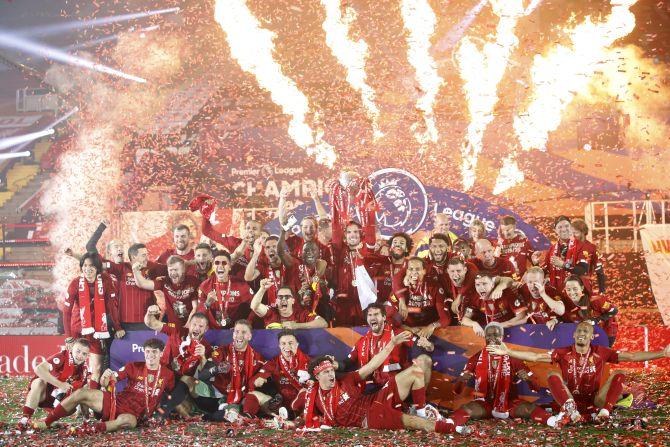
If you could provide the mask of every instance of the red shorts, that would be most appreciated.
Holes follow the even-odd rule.
[[[122,398],[116,397],[116,411],[114,417],[115,418],[122,414],[130,414],[136,417],[139,423],[145,412],[146,405],[144,401],[140,401],[135,399]],[[112,401],[113,397],[111,393],[107,391],[103,391],[103,403],[101,415],[101,420],[108,421],[112,419]]]
[[[486,400],[477,399],[473,402],[476,402],[483,406],[485,410],[485,415],[488,419],[493,417],[492,412],[494,408],[493,403]],[[519,399],[515,399],[509,402],[509,408],[508,413],[512,418],[515,413],[517,407],[525,401]]]
[[[403,412],[399,410],[402,408],[403,402],[400,398],[395,377],[391,377],[390,379],[382,389],[375,393],[373,401],[363,422],[364,428],[392,430],[401,430],[405,428],[402,419]]]

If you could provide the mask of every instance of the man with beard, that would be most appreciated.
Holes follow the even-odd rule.
[[[167,321],[181,327],[186,326],[192,314],[196,311],[198,303],[198,287],[200,283],[197,278],[186,274],[186,266],[184,260],[178,256],[169,256],[167,263],[168,277],[160,277],[155,280],[146,279],[142,274],[140,263],[133,264],[133,272],[136,284],[143,289],[153,291],[161,291],[165,301],[162,303],[158,299],[160,305],[167,317]]]
[[[517,276],[515,267],[510,261],[504,258],[496,258],[494,254],[494,249],[490,241],[486,239],[479,239],[475,244],[475,252],[476,258],[474,262],[480,272],[486,273],[490,273],[491,275],[500,277],[504,276],[512,278]]]
[[[511,327],[525,323],[527,318],[527,310],[526,306],[516,294],[509,287],[513,282],[510,278],[494,277],[489,273],[479,272],[475,278],[475,288],[479,296],[478,304],[480,309],[466,308],[464,316],[461,325],[472,327],[476,335],[485,336],[483,329],[479,323],[471,318],[476,311],[480,312],[484,315],[486,323],[496,322],[500,323],[503,328]],[[497,282],[501,286],[497,287]]]
[[[425,404],[425,384],[423,372],[420,367],[413,365],[392,377],[381,390],[372,394],[362,394],[361,385],[375,370],[381,367],[385,360],[397,346],[410,340],[412,335],[406,331],[392,337],[389,342],[360,369],[346,374],[337,381],[335,373],[336,366],[331,357],[325,356],[318,357],[310,362],[309,371],[317,382],[310,385],[305,395],[305,428],[336,427],[358,427],[374,429],[400,430],[405,429],[442,433],[465,432],[463,427],[456,427],[451,419],[432,420],[402,413],[400,409],[407,398],[411,395],[415,405],[420,408]]]
[[[166,249],[156,260],[157,263],[166,264],[168,260],[171,256],[178,256],[184,260],[194,260],[194,251],[190,246],[191,236],[189,227],[183,224],[179,224],[173,231],[173,236],[174,248]]]
[[[270,236],[263,241],[260,239],[255,240],[253,254],[246,268],[244,279],[249,283],[252,283],[252,288],[258,290],[259,284],[259,280],[269,279],[271,286],[266,292],[267,299],[265,303],[272,308],[276,306],[277,295],[279,287],[286,284],[295,290],[299,289],[302,285],[299,280],[299,275],[291,270],[296,267],[295,265],[290,269],[283,264],[278,252],[278,242],[279,240],[277,236]],[[259,263],[261,252],[264,252],[268,260],[268,263]]]
[[[427,274],[446,287],[448,283],[447,267],[451,252],[450,251],[451,245],[448,237],[444,234],[436,233],[429,240],[428,258],[426,261],[426,266]]]
[[[386,308],[388,318],[395,320],[400,324],[400,314],[403,318],[407,316],[407,307],[398,308],[405,303],[400,303],[395,294],[396,291],[403,288],[402,282],[407,268],[407,258],[411,251],[413,242],[410,236],[405,233],[395,233],[389,240],[389,252],[387,256],[380,253],[368,253],[364,256],[363,263],[371,278],[375,279],[377,290],[377,303],[383,304]]]
[[[508,260],[514,267],[519,278],[523,277],[533,252],[533,249],[527,237],[519,230],[517,230],[517,222],[514,217],[508,215],[501,218],[499,222],[498,238],[495,242],[495,250],[499,258]]]
[[[278,254],[287,272],[286,284],[299,284],[298,294],[301,307],[308,310],[313,314],[317,314],[329,321],[333,319],[333,311],[329,303],[330,297],[327,288],[327,275],[330,273],[327,268],[327,262],[322,259],[318,244],[313,241],[306,242],[303,247],[301,259],[291,255],[285,242],[285,231],[281,229],[278,245]]]
[[[255,220],[250,220],[245,223],[245,227],[242,238],[219,233],[213,226],[217,223],[216,218],[216,200],[212,197],[205,194],[201,194],[193,199],[189,204],[189,209],[193,212],[199,211],[203,217],[202,230],[204,236],[221,245],[230,253],[238,252],[240,255],[236,257],[231,268],[231,275],[239,280],[243,280],[246,267],[253,253],[252,252],[255,240],[261,236],[262,228],[261,223]]]
[[[402,303],[401,308],[406,307],[408,316],[403,319],[404,327],[419,337],[429,338],[437,328],[450,326],[451,318],[448,308],[452,301],[447,299],[447,292],[442,285],[427,275],[423,258],[414,257],[409,259],[406,273],[403,282],[404,287],[398,290],[397,297]]]
[[[491,354],[488,350],[484,349],[471,356],[462,373],[454,382],[456,383],[455,394],[461,394],[465,385],[470,379],[474,379],[474,391],[476,398],[458,409],[450,416],[456,425],[463,426],[470,419],[474,420],[491,418],[502,419],[514,418],[531,419],[541,424],[556,427],[560,418],[556,416],[550,416],[544,409],[530,402],[524,401],[518,398],[515,382],[519,379],[528,382],[532,388],[537,389],[531,380],[532,373],[524,363],[505,354]],[[499,346],[503,342],[504,328],[498,323],[493,322],[488,324],[485,329],[486,346]]]
[[[566,216],[560,216],[556,219],[554,227],[558,238],[556,243],[552,244],[547,252],[542,266],[549,276],[549,283],[557,290],[563,290],[565,281],[568,276],[572,274],[582,276],[588,272],[589,261],[582,256],[583,248],[583,243],[572,237],[572,233],[570,221]],[[532,259],[534,265],[540,263],[539,254],[533,254]]]
[[[525,274],[525,282],[518,290],[519,296],[523,298],[528,308],[528,323],[535,324],[545,324],[551,331],[565,313],[566,307],[563,301],[561,294],[550,285],[545,283],[545,278],[544,271],[538,267],[531,267]]]
[[[475,277],[478,272],[477,268],[474,264],[465,261],[459,257],[449,259],[446,272],[449,278],[449,287],[453,301],[450,309],[454,318],[461,324],[466,311],[464,310],[469,309],[474,310],[470,318],[481,326],[486,324],[484,315],[479,312],[479,295],[476,290],[475,285]]]
[[[252,300],[250,306],[251,310],[259,317],[263,319],[264,327],[270,329],[274,329],[278,326],[287,329],[301,329],[326,328],[328,324],[325,319],[306,310],[302,309],[296,309],[294,294],[291,288],[287,286],[280,286],[276,298],[276,307],[271,307],[262,303],[263,297],[268,290],[274,286],[268,278],[261,280],[259,288]]]
[[[46,419],[35,424],[35,428],[43,429],[48,428],[56,421],[73,413],[78,405],[82,404],[93,410],[102,421],[93,425],[85,425],[75,430],[75,434],[89,434],[111,432],[126,428],[134,428],[149,419],[157,407],[163,393],[173,388],[175,381],[174,373],[168,368],[163,368],[160,360],[164,346],[163,341],[151,338],[144,342],[143,347],[145,362],[130,362],[117,372],[106,370],[101,377],[101,386],[115,388],[116,383],[128,379],[127,385],[118,395],[114,392],[82,388],[77,390],[55,407]]]
[[[196,277],[200,284],[206,280],[212,275],[214,270],[212,262],[213,260],[213,252],[211,246],[205,243],[199,243],[194,250],[194,260],[187,264],[188,266],[187,274]]]
[[[289,419],[294,419],[295,415],[302,411],[302,407],[297,399],[298,394],[305,389],[306,381],[310,378],[307,369],[310,358],[299,349],[299,344],[295,333],[289,329],[283,329],[278,333],[279,355],[264,363],[253,379],[255,390],[247,394],[243,401],[243,413],[254,417],[261,411],[269,415],[273,413],[280,399],[273,397],[279,394],[286,410]]]
[[[29,427],[30,419],[38,407],[48,409],[52,409],[66,397],[76,390],[83,387],[86,382],[88,374],[86,363],[90,350],[90,344],[85,338],[76,340],[59,353],[53,355],[34,367],[34,375],[28,385],[28,391],[23,409],[23,414],[17,425],[20,431],[26,431]]]
[[[429,256],[430,242],[431,238],[437,234],[441,234],[445,236],[448,244],[448,252],[451,252],[451,246],[458,239],[457,235],[450,231],[451,228],[449,215],[445,213],[436,213],[433,222],[433,228],[430,234],[424,237],[419,241],[415,252],[415,256],[425,258]]]
[[[374,371],[368,383],[372,383],[378,390],[382,387],[396,374],[414,364],[418,365],[423,370],[425,383],[430,383],[432,368],[432,358],[427,354],[434,351],[434,344],[425,337],[414,337],[406,343],[396,346],[380,367]],[[349,354],[346,363],[355,365],[358,369],[368,363],[399,331],[386,322],[386,308],[382,305],[373,303],[368,306],[365,313],[369,329],[356,343]],[[409,349],[415,345],[423,351],[412,362],[409,357]],[[349,369],[348,365],[344,365],[345,369]]]
[[[188,395],[194,389],[196,382],[195,378],[197,371],[201,370],[213,351],[212,347],[203,337],[208,329],[208,321],[206,316],[198,311],[191,317],[187,327],[180,327],[172,323],[164,323],[159,320],[161,309],[155,305],[149,308],[145,317],[145,325],[154,331],[166,334],[168,338],[166,348],[163,352],[161,362],[172,369],[176,374],[177,382],[173,390],[166,395],[167,399],[163,399],[160,411],[164,417],[169,417],[170,413],[181,404]],[[186,412],[182,410],[182,414]]]
[[[208,413],[207,419],[217,421],[226,420],[233,423],[239,414],[242,401],[247,394],[253,389],[253,379],[264,362],[263,357],[249,345],[252,335],[252,327],[248,320],[239,320],[234,323],[231,345],[219,346],[212,354],[211,358],[212,362],[208,362],[199,376],[200,382],[196,385],[195,392],[200,397],[197,401],[200,408]]]
[[[247,283],[231,274],[231,257],[227,252],[223,251],[217,253],[214,258],[214,275],[201,284],[198,290],[198,310],[206,315],[211,329],[230,329],[233,321],[248,317],[250,311],[249,304],[252,298],[251,290]]]
[[[548,376],[549,387],[557,404],[561,406],[562,423],[608,419],[613,406],[620,398],[625,379],[623,372],[616,371],[602,384],[605,363],[632,362],[640,362],[670,357],[670,344],[663,351],[651,352],[619,352],[603,346],[595,346],[591,344],[594,338],[594,327],[589,321],[577,324],[573,334],[574,345],[545,352],[532,352],[512,350],[503,343],[499,345],[486,347],[490,353],[497,355],[508,355],[513,358],[530,362],[553,363],[559,366],[561,372],[550,372]]]

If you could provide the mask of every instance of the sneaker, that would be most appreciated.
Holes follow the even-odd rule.
[[[581,415],[577,409],[574,399],[568,399],[563,405],[560,411],[570,417],[568,423],[574,423],[572,424],[578,423],[582,419]]]
[[[288,411],[285,407],[280,407],[278,411],[278,415],[281,419],[286,420],[287,420],[289,416]]]
[[[593,419],[597,422],[603,422],[609,419],[610,415],[609,409],[601,408],[595,418]]]
[[[466,436],[472,434],[473,432],[473,428],[468,426],[456,426],[455,429],[456,433]]]
[[[237,410],[233,409],[227,409],[224,414],[224,420],[228,421],[230,423],[235,423],[237,420],[239,416],[239,412]]]
[[[437,421],[443,419],[442,415],[439,412],[435,407],[427,403],[423,408],[416,410],[416,415],[429,420]]]

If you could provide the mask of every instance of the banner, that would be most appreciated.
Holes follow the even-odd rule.
[[[535,250],[543,250],[549,247],[549,239],[533,226],[525,222],[520,215],[480,198],[451,189],[423,185],[419,178],[407,171],[395,168],[386,168],[374,172],[369,175],[380,208],[377,213],[377,226],[382,236],[387,238],[397,232],[406,232],[411,234],[432,229],[432,217],[437,213],[445,213],[451,218],[451,231],[462,237],[466,237],[471,223],[476,219],[481,220],[486,229],[486,238],[497,238],[498,219],[505,215],[512,215],[517,221],[517,228],[525,233]],[[313,203],[308,203],[292,210],[300,222],[303,216],[316,214]],[[279,234],[279,222],[275,219],[267,224],[266,228],[270,233]],[[328,196],[324,195],[322,199],[323,204],[328,204]],[[301,228],[297,224],[293,231],[298,234]]]
[[[641,227],[640,231],[648,272],[653,294],[665,325],[670,327],[670,224],[660,225],[647,224]]]
[[[34,375],[33,371],[36,366],[52,355],[64,349],[64,336],[19,336],[5,335],[0,337],[0,375]]]
[[[484,339],[475,335],[472,329],[458,326],[437,330],[434,339],[435,349],[431,356],[433,360],[433,373],[428,392],[429,400],[451,408],[461,405],[471,399],[470,393],[460,396],[454,396],[451,381],[459,375],[469,358],[485,346]],[[360,337],[368,331],[367,327],[351,328],[296,330],[301,350],[311,357],[327,354],[332,355],[341,360],[345,358]],[[513,349],[544,350],[573,345],[574,324],[560,324],[551,332],[543,325],[523,325],[506,330],[504,342]],[[116,371],[130,361],[143,361],[143,344],[146,339],[156,337],[166,340],[165,334],[150,331],[134,331],[128,333],[122,340],[113,340],[110,353],[110,368]],[[552,400],[547,388],[546,378],[549,371],[558,369],[553,366],[545,364],[531,364],[530,366],[543,389],[538,393],[533,393],[525,383],[518,385],[519,394],[527,399],[544,403]],[[251,346],[267,359],[271,359],[279,354],[276,330],[254,330]],[[232,330],[211,330],[206,333],[205,337],[213,346],[228,345],[232,338]],[[607,346],[608,340],[602,329],[596,326],[594,345]],[[418,356],[418,351],[412,350],[412,357]]]

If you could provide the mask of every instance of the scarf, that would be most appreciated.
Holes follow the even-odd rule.
[[[331,427],[335,426],[335,414],[341,391],[340,384],[336,381],[334,387],[328,392],[323,392],[317,382],[311,381],[308,387],[304,413],[305,417],[305,428],[312,429],[318,428],[322,425],[326,425]],[[324,414],[322,418],[314,414],[314,409],[318,398],[321,402]]]
[[[95,280],[95,285],[93,303],[94,312],[93,319],[91,313],[91,302],[89,284],[82,274],[79,280],[78,299],[82,330],[81,331],[82,335],[86,335],[93,334],[94,338],[99,339],[105,339],[111,337],[108,330],[105,300],[105,293],[103,285],[102,275],[98,274]]]
[[[362,338],[362,342],[359,353],[359,365],[365,365],[391,341],[391,339],[395,334],[390,325],[386,324],[380,336],[375,336],[370,329]],[[377,377],[383,370],[387,366],[394,363],[400,363],[398,350],[394,349],[388,357],[383,362],[381,367],[372,374]]]
[[[227,401],[228,404],[235,404],[240,403],[247,388],[247,382],[254,376],[254,357],[255,351],[248,344],[243,354],[236,351],[231,343],[228,347],[228,358],[231,364],[231,380],[228,388]],[[239,359],[241,355],[244,363],[243,368],[239,366]]]
[[[486,401],[491,393],[494,398],[493,407],[493,411],[498,413],[505,414],[509,412],[509,394],[511,383],[511,364],[509,356],[492,356],[488,351],[483,350],[480,355],[475,368],[475,394],[483,396]],[[492,357],[498,359],[498,364],[495,370],[492,369]]]
[[[286,360],[280,352],[279,357],[279,364],[282,375],[287,378],[293,387],[297,390],[302,389],[302,385],[299,380],[298,371],[306,371],[310,358],[299,349],[297,349],[296,354],[291,356],[290,360]]]
[[[200,361],[200,357],[195,354],[195,349],[200,343],[198,340],[190,338],[188,335],[181,343],[179,347],[179,354],[175,359],[178,369],[178,373],[183,376],[188,374]]]

